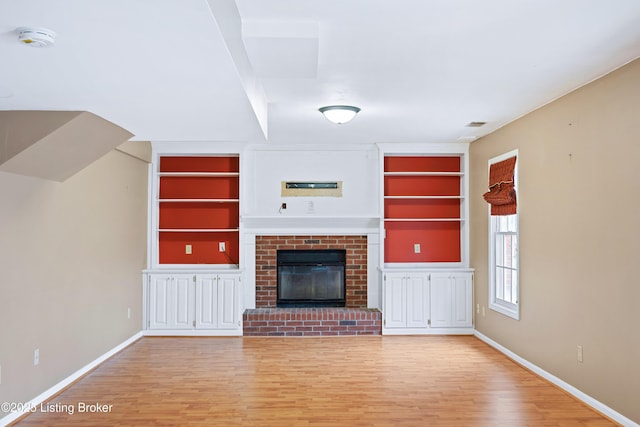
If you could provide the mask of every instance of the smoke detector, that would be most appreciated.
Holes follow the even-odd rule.
[[[18,27],[16,30],[20,42],[31,47],[49,47],[54,45],[56,34],[54,31],[45,28],[37,27]]]

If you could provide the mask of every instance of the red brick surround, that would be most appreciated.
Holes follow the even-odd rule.
[[[347,258],[346,265],[346,307],[351,308],[367,308],[367,236],[256,236],[256,308],[276,308],[277,283],[276,272],[276,256],[277,250],[314,249],[345,249]]]

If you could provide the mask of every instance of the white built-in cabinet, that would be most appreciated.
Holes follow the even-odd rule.
[[[195,287],[195,329],[220,329],[231,330],[238,329],[240,325],[239,312],[239,298],[240,294],[239,287],[241,280],[239,275],[231,274],[219,274],[214,276],[210,275],[196,276]]]
[[[148,335],[242,335],[242,270],[240,266],[240,153],[216,152],[196,147],[172,144],[154,143],[150,173],[148,269],[143,272],[143,328]]]
[[[239,273],[167,274],[149,273],[147,277],[148,314],[147,329],[150,335],[242,335],[240,313],[241,277]]]
[[[455,144],[379,144],[380,168],[380,230],[381,240],[380,249],[382,288],[383,334],[473,334],[473,270],[469,268],[468,245],[469,238],[468,221],[468,144]]]
[[[387,328],[423,328],[428,325],[430,305],[429,301],[430,297],[429,291],[428,274],[420,273],[401,273],[396,272],[385,274],[385,280],[384,299],[385,303],[384,312],[384,323]]]
[[[472,309],[472,303],[473,299],[472,292],[472,273],[450,272],[439,272],[437,273],[430,273],[430,281],[432,301],[435,301],[431,305],[431,317],[430,326],[434,328],[473,328]]]
[[[192,329],[192,324],[194,301],[194,289],[191,275],[178,275],[158,274],[149,276],[148,292],[149,298],[148,325],[149,329]]]
[[[426,271],[413,270],[404,272],[398,271],[383,271],[383,334],[468,334],[473,332],[472,306],[473,294],[473,273],[469,271]]]

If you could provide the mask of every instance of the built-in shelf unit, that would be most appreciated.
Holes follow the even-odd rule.
[[[473,270],[468,266],[467,190],[468,144],[380,144],[381,191],[381,263],[383,307],[383,334],[467,334],[473,332],[472,291]]]

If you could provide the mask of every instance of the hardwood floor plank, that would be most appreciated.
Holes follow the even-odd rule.
[[[80,426],[133,425],[285,426],[611,426],[615,424],[548,382],[523,368],[474,337],[466,336],[364,336],[356,337],[279,338],[273,337],[197,338],[143,338],[107,361],[47,403],[51,407],[73,407],[74,411],[39,411],[20,420],[14,425]],[[80,412],[81,404],[111,405],[108,412]]]

